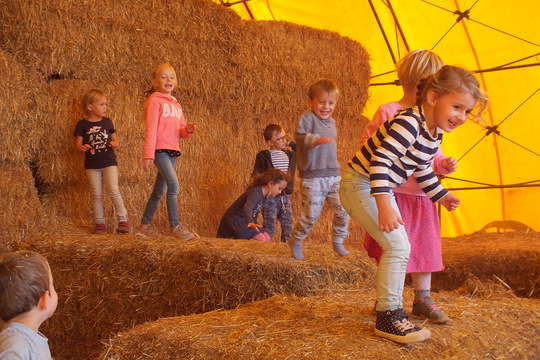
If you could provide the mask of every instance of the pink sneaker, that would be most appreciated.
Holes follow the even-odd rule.
[[[189,241],[195,239],[195,235],[181,226],[182,225],[178,225],[172,228],[171,229],[171,235],[182,240]]]
[[[130,225],[129,225],[128,221],[120,221],[117,228],[116,233],[121,234],[125,234],[129,233],[130,229]]]
[[[450,319],[435,303],[429,295],[424,298],[419,300],[413,304],[412,315],[419,317],[426,318],[432,323],[437,324],[442,324],[449,323]]]
[[[93,229],[93,234],[99,235],[102,234],[106,233],[106,228],[105,224],[101,223],[99,224],[95,224],[94,231]]]

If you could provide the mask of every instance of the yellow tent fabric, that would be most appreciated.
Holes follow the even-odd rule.
[[[401,96],[400,87],[391,84],[397,79],[393,71],[395,62],[409,50],[424,48],[436,51],[447,64],[459,65],[475,71],[491,101],[490,108],[484,115],[484,123],[468,122],[450,134],[445,135],[442,147],[443,152],[458,159],[458,171],[442,180],[443,185],[453,191],[462,201],[457,211],[450,213],[443,209],[441,213],[442,235],[450,237],[477,231],[494,221],[516,221],[540,232],[540,218],[537,207],[540,202],[540,28],[536,0],[506,1],[484,0],[363,0],[260,0],[238,1],[213,0],[234,9],[244,19],[286,21],[321,29],[334,31],[360,42],[371,55],[372,81],[370,96],[364,115],[370,119],[378,106]]]

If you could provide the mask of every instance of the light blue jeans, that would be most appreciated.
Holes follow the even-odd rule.
[[[118,166],[110,166],[100,169],[86,169],[86,173],[88,180],[91,193],[91,197],[93,201],[94,219],[95,224],[105,224],[103,205],[103,183],[104,181],[107,193],[113,204],[119,221],[127,221],[127,211],[124,205],[122,197],[119,190],[118,179]]]
[[[342,205],[352,218],[358,221],[361,225],[377,242],[382,248],[383,252],[377,270],[377,311],[392,310],[403,307],[403,293],[407,264],[410,252],[410,244],[404,226],[390,232],[384,232],[379,229],[378,210],[374,196],[370,195],[371,186],[369,178],[355,171],[347,166],[343,174],[340,189],[340,196]],[[391,194],[391,206],[399,213],[393,194]]]
[[[155,155],[154,164],[158,170],[154,186],[153,191],[147,203],[141,222],[142,224],[146,225],[151,223],[156,212],[161,199],[166,195],[167,212],[171,228],[179,225],[178,206],[178,197],[180,188],[178,178],[175,171],[176,157],[171,157],[166,153],[160,153],[156,152]]]

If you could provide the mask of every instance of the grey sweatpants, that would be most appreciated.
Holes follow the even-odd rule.
[[[324,177],[318,178],[302,179],[300,191],[301,195],[301,211],[291,236],[290,242],[300,245],[309,234],[318,218],[320,217],[325,202],[328,202],[330,209],[334,214],[332,225],[332,239],[333,243],[342,244],[348,233],[349,215],[342,207],[339,196],[340,176]]]

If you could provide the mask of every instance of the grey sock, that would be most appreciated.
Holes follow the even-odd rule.
[[[333,246],[333,248],[336,253],[341,256],[346,256],[350,254],[350,252],[344,247],[342,243],[335,243],[334,241]]]
[[[292,253],[292,255],[295,259],[299,260],[303,260],[304,258],[302,250],[302,243],[300,242],[295,242],[290,239],[288,242],[290,248]]]
[[[428,296],[430,296],[430,291],[429,289],[427,290],[414,290],[414,301],[415,303],[422,299],[423,299]]]

